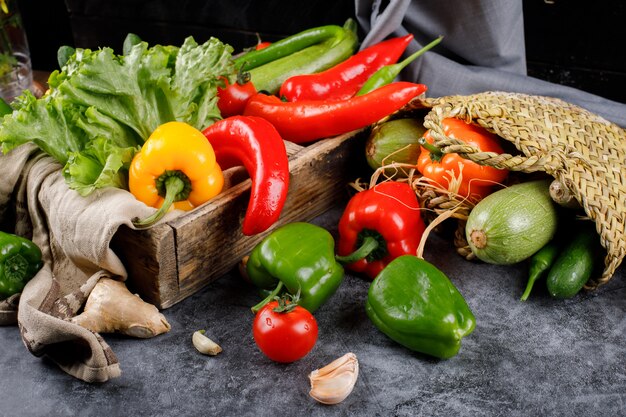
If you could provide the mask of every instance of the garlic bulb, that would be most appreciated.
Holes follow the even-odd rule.
[[[350,352],[319,369],[313,371],[309,375],[311,385],[310,396],[319,402],[325,404],[337,404],[344,400],[352,391],[358,377],[359,370],[359,366],[357,358],[355,354]]]

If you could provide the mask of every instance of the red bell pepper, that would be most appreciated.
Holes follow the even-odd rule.
[[[395,63],[400,57],[413,38],[412,33],[402,37],[398,37],[383,41],[367,48],[355,54],[348,59],[329,69],[318,73],[297,75],[289,78],[282,84],[279,94],[280,97],[288,101],[313,100],[345,100],[355,95],[366,81],[379,69],[386,65]]]
[[[507,170],[479,164],[454,153],[443,154],[440,149],[433,145],[433,139],[429,130],[420,141],[422,148],[417,164],[418,171],[435,185],[445,190],[453,191],[461,197],[466,198],[475,203],[482,199],[492,191],[493,187],[504,180],[508,174]],[[446,136],[460,140],[485,152],[503,153],[498,136],[477,125],[468,123],[456,118],[447,118],[442,121],[443,131]]]
[[[283,139],[298,143],[305,143],[353,131],[368,126],[403,107],[412,99],[424,93],[428,89],[425,85],[406,82],[396,82],[382,87],[362,96],[356,96],[347,100],[326,100],[322,101],[312,100],[306,100],[295,102],[283,102],[278,97],[258,94],[249,99],[244,111],[244,115],[262,117],[274,125]]]
[[[224,170],[230,167],[244,165],[250,176],[252,181],[251,195],[243,223],[242,232],[246,235],[252,235],[265,231],[278,219],[284,205],[287,195],[289,183],[289,163],[284,143],[278,132],[270,123],[263,119],[255,117],[235,116],[219,121],[205,129],[203,133],[213,148],[218,163]]]
[[[372,188],[355,194],[348,203],[340,219],[338,229],[339,236],[337,260],[345,264],[347,269],[364,274],[373,279],[394,259],[402,255],[416,255],[425,228],[416,194],[408,183],[391,181],[378,184]]]

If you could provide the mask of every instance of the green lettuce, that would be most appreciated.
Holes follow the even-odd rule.
[[[12,103],[15,111],[5,116],[0,127],[0,143],[4,153],[24,143],[33,142],[48,154],[64,165],[63,173],[69,186],[85,196],[96,189],[109,186],[127,188],[127,172],[131,159],[152,132],[161,124],[175,120],[185,122],[200,130],[206,128],[221,117],[217,105],[217,87],[221,77],[231,77],[235,72],[232,56],[232,47],[214,38],[200,45],[189,36],[181,47],[156,45],[151,47],[143,41],[135,45],[124,55],[116,55],[110,47],[96,50],[77,49],[60,71],[53,72],[49,78],[49,91],[38,100],[28,90]]]

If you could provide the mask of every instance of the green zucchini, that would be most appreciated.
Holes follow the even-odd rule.
[[[370,167],[375,170],[385,165],[396,163],[401,163],[415,165],[420,153],[420,145],[418,141],[424,134],[426,130],[418,120],[414,119],[397,119],[388,121],[374,127],[365,144],[365,152],[367,161]]]
[[[547,286],[549,294],[553,297],[563,299],[572,297],[580,291],[591,277],[595,264],[599,247],[598,237],[594,229],[590,226],[580,228],[574,235],[570,242],[565,246],[556,259],[548,273],[547,280]]]
[[[504,265],[517,263],[528,258],[538,251],[552,239],[557,229],[557,207],[550,197],[549,192],[550,181],[544,180],[536,180],[513,185],[495,192],[481,200],[472,210],[468,218],[465,230],[468,243],[471,250],[478,259],[488,263]]]

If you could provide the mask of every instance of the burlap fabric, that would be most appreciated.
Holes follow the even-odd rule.
[[[15,233],[30,238],[42,249],[45,265],[26,286],[21,295],[0,302],[0,323],[5,325],[18,323],[23,341],[27,349],[36,356],[46,355],[54,361],[67,373],[88,382],[103,382],[120,375],[120,366],[114,353],[102,337],[69,321],[81,308],[97,281],[104,275],[125,281],[127,273],[119,258],[109,247],[110,240],[121,225],[132,227],[132,218],[150,215],[154,210],[137,201],[129,192],[117,189],[100,190],[85,198],[68,188],[63,178],[60,165],[51,158],[39,152],[35,146],[24,145],[0,157],[0,224],[7,224],[7,219],[15,219]]]
[[[590,219],[595,222],[602,246],[606,249],[605,267],[601,276],[593,279],[587,286],[591,288],[608,282],[626,254],[626,206],[624,199],[626,192],[626,130],[583,108],[556,98],[515,93],[487,92],[478,94],[449,96],[438,98],[420,98],[411,102],[402,112],[420,109],[428,109],[423,125],[430,130],[435,144],[445,153],[456,153],[478,163],[524,173],[544,172],[557,179],[569,189]],[[445,136],[441,121],[448,117],[454,117],[477,124],[511,142],[519,152],[510,154],[500,154],[484,152],[457,139]],[[457,205],[444,197],[439,202],[444,209]]]

